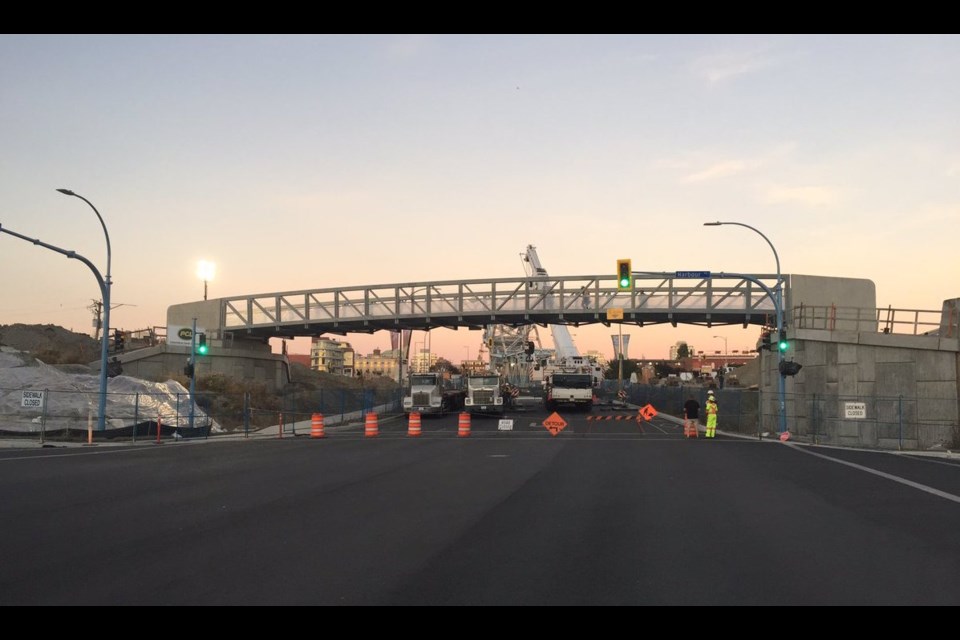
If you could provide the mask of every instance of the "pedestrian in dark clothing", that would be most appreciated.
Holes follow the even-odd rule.
[[[684,433],[685,437],[696,437],[698,432],[698,427],[697,427],[700,405],[692,394],[684,404]]]

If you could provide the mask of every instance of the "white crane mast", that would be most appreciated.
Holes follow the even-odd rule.
[[[564,325],[555,325],[551,324],[550,329],[556,351],[556,357],[558,361],[571,360],[581,355],[573,340],[568,328]],[[549,275],[539,259],[536,249],[533,245],[528,245],[525,252],[521,254],[526,274],[532,277],[540,277]],[[535,282],[531,288],[538,289],[548,289],[552,283],[547,282]]]

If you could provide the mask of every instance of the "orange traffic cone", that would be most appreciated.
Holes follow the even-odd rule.
[[[471,423],[470,413],[466,412],[462,412],[459,414],[458,433],[458,437],[467,437],[470,435]]]
[[[377,437],[379,432],[378,427],[378,420],[377,413],[366,413],[365,424],[365,437]]]
[[[684,433],[685,437],[690,438],[698,438],[698,432],[697,425],[696,421],[687,419],[684,423]]]
[[[322,413],[314,413],[312,416],[310,438],[325,438],[324,427],[324,419]]]
[[[421,435],[421,414],[418,412],[412,412],[409,414],[408,431],[408,437],[417,437]]]

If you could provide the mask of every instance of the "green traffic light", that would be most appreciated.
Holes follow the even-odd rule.
[[[617,289],[623,291],[632,289],[632,267],[630,259],[619,259],[617,262]]]
[[[196,337],[197,337],[197,342],[195,351],[197,355],[206,355],[208,352],[208,347],[205,333],[198,333]]]
[[[788,350],[789,344],[786,340],[780,340],[778,344],[778,347],[781,352]]]

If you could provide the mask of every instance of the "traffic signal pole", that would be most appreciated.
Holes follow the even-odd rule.
[[[192,374],[190,378],[189,403],[190,401],[189,416],[189,427],[192,431],[194,427],[195,409],[195,397],[196,365],[196,331],[197,319],[193,317],[192,322],[190,357],[189,361]]]
[[[779,257],[775,247],[766,235],[754,227],[744,223],[729,221],[704,222],[704,226],[711,226],[734,225],[748,228],[762,237],[771,249],[775,259],[777,280],[773,297],[776,308],[777,338],[784,333],[783,316],[783,281],[781,273]],[[778,413],[779,419],[778,431],[782,433],[787,430],[786,423],[785,396],[785,376],[779,375],[780,365],[784,360],[784,353],[778,348],[778,389],[779,409]],[[769,294],[769,290],[764,287]]]

